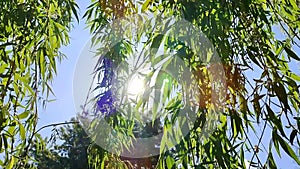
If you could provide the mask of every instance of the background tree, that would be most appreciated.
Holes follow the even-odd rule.
[[[299,54],[295,53],[295,49],[299,50],[299,39],[300,17],[299,2],[295,0],[286,1],[254,0],[239,1],[235,0],[199,1],[190,0],[164,1],[151,0],[141,1],[93,1],[87,10],[85,17],[92,33],[96,33],[99,28],[115,19],[135,13],[147,12],[155,16],[168,17],[166,16],[182,17],[201,29],[212,43],[220,56],[226,77],[226,104],[222,107],[219,126],[210,137],[200,142],[198,136],[202,126],[195,125],[188,135],[177,145],[171,146],[174,151],[168,151],[160,155],[156,168],[176,168],[180,165],[184,168],[245,168],[244,158],[246,153],[252,157],[250,161],[251,165],[263,168],[277,168],[273,155],[275,151],[278,155],[286,153],[300,166],[300,162],[295,152],[299,147],[300,122],[299,112],[300,98],[299,88],[300,76],[293,67],[300,59]],[[144,47],[154,45],[161,45],[165,44],[165,48],[174,49],[194,72],[193,76],[199,79],[199,89],[204,96],[212,90],[207,72],[212,65],[195,61],[195,57],[189,49],[180,50],[185,45],[177,46],[167,38],[158,38],[154,31],[149,33]],[[133,47],[130,43],[122,42],[119,47],[114,48],[106,57],[121,63],[130,55]],[[211,97],[203,97],[205,99],[199,103],[201,110],[197,115],[199,123],[205,122],[205,118],[201,115],[213,107]],[[279,26],[285,35],[283,40],[277,39],[274,26]],[[170,115],[176,111],[176,106],[170,106]],[[166,140],[162,140],[160,148],[166,147]],[[123,115],[119,114],[115,116],[120,120]],[[109,38],[109,35],[103,35],[102,39]],[[269,145],[262,143],[266,139]],[[250,77],[248,72],[254,72]],[[101,161],[108,157],[103,156]],[[165,120],[164,127],[168,125]],[[254,136],[250,138],[251,132]]]
[[[71,121],[66,123],[72,123],[74,124],[69,124],[59,128],[53,128],[53,132],[50,138],[45,140],[45,143],[48,143],[48,145],[45,144],[42,148],[38,148],[35,146],[31,148],[30,152],[36,161],[35,163],[37,168],[44,169],[53,169],[57,168],[66,169],[88,169],[88,158],[87,154],[88,148],[92,143],[90,138],[87,135],[81,126],[74,120],[76,119],[71,119]]]
[[[52,134],[50,138],[45,138],[42,144],[33,144],[31,148],[29,153],[31,157],[35,160],[34,163],[35,166],[40,169],[82,169],[97,168],[102,164],[100,163],[105,163],[107,168],[121,168],[126,165],[130,167],[132,165],[128,163],[128,159],[123,159],[122,162],[120,158],[108,153],[107,151],[96,145],[86,133],[81,124],[77,122],[73,117],[69,122],[65,122],[65,124],[61,127],[57,128],[57,124],[52,125],[47,127],[54,127],[52,130]],[[105,159],[102,157],[107,154],[107,158]],[[107,164],[109,160],[110,164]]]
[[[1,154],[0,165],[6,169],[21,168],[30,161],[28,155],[28,151],[34,140],[38,141],[34,144],[43,144],[43,141],[36,130],[39,108],[39,103],[45,106],[48,101],[48,97],[52,92],[50,85],[53,78],[56,72],[56,64],[65,57],[59,50],[60,46],[69,44],[69,38],[68,33],[71,29],[72,15],[78,20],[76,3],[72,0],[43,0],[39,1],[33,0],[2,0],[0,3],[1,8],[0,13],[0,111],[0,148]]]

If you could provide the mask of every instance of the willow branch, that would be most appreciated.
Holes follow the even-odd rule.
[[[71,124],[77,124],[80,122],[71,121],[69,122],[54,123],[52,124],[46,125],[42,127],[37,130],[36,131],[33,135],[37,134],[37,133],[46,128],[50,127],[54,127],[62,125]]]

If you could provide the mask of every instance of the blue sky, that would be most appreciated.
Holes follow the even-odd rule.
[[[67,55],[67,59],[63,60],[62,63],[58,64],[58,73],[53,82],[53,89],[55,96],[56,101],[48,103],[47,108],[40,110],[38,128],[49,124],[62,122],[69,121],[71,117],[75,117],[77,113],[73,101],[73,82],[75,67],[79,56],[83,48],[88,41],[90,37],[89,30],[84,28],[86,27],[85,23],[82,19],[79,24],[74,23],[74,27],[70,34],[71,39],[70,43],[67,47],[63,47],[61,51]],[[288,164],[295,164],[290,166],[290,168],[297,165],[290,160],[285,153],[282,154],[283,159],[275,158],[282,168],[286,168]],[[89,5],[88,1],[78,1],[80,8],[80,15],[83,16],[86,8]],[[52,127],[41,131],[42,136],[50,136]],[[299,62],[292,65],[292,69],[300,74],[300,66]],[[279,39],[283,38],[283,36],[279,34],[279,29],[278,29],[277,35]],[[299,54],[300,53],[299,48],[296,52]],[[265,143],[266,147],[268,146],[268,142]]]
[[[82,49],[88,41],[90,37],[89,30],[84,28],[86,27],[85,23],[82,19],[79,24],[74,22],[74,27],[70,34],[70,44],[67,46],[62,48],[61,51],[68,57],[59,64],[57,64],[57,75],[54,79],[53,84],[53,89],[55,96],[56,101],[48,103],[46,109],[40,109],[38,128],[49,124],[62,122],[69,121],[71,117],[75,117],[76,113],[73,102],[73,80],[75,68],[77,61]],[[77,1],[80,8],[80,16],[82,17],[88,4],[88,1]],[[47,129],[41,130],[41,134],[45,136],[50,136],[51,128]]]

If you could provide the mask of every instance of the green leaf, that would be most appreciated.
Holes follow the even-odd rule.
[[[248,55],[251,60],[258,66],[261,68],[262,68],[262,67],[255,56],[254,55],[251,51],[248,51]]]
[[[169,169],[173,169],[172,168],[175,163],[175,161],[172,157],[168,156],[166,159],[167,168]]]
[[[270,169],[277,169],[277,165],[276,167],[275,161],[271,152],[270,151],[268,158],[268,162]]]
[[[289,73],[289,76],[295,80],[300,81],[300,76],[294,73]]]
[[[70,5],[73,13],[77,21],[78,23],[79,21],[79,17],[77,11],[78,7],[79,8],[77,4],[73,2],[71,2],[71,5]]]
[[[290,142],[293,146],[293,142],[295,138],[297,135],[298,131],[294,129],[291,133],[290,136]]]
[[[237,112],[233,110],[231,112],[232,116],[231,114],[231,121],[233,138],[236,138],[241,132],[242,134],[243,128],[242,123],[242,119],[241,119],[239,115],[238,117],[238,112]]]
[[[297,125],[299,131],[300,129],[300,117],[295,117],[293,118],[297,121]]]
[[[28,118],[29,112],[30,111],[26,111],[18,115],[18,119],[25,119],[27,116]]]
[[[162,153],[166,150],[167,146],[167,142],[166,144],[168,138],[167,137],[167,130],[166,132],[167,128],[166,131],[165,129],[160,143],[160,154],[164,154]]]
[[[273,88],[276,94],[276,95],[278,98],[283,104],[285,108],[285,112],[288,109],[290,109],[290,107],[288,103],[288,99],[286,91],[284,87],[281,83],[277,83],[273,85]]]
[[[278,141],[280,144],[282,148],[289,156],[295,160],[295,163],[296,161],[299,166],[300,164],[300,160],[297,156],[294,151],[289,145],[286,141],[285,141],[276,133]]]
[[[294,59],[300,61],[300,58],[296,55],[298,54],[295,54],[292,50],[285,46],[284,48],[287,54]]]
[[[272,138],[275,148],[276,152],[278,153],[279,157],[281,157],[281,154],[279,149],[278,138],[279,137],[277,133],[276,134],[276,129],[273,129],[272,134]]]
[[[162,34],[157,34],[153,39],[152,43],[150,47],[150,54],[151,56],[156,56],[156,54],[161,44],[163,39],[164,39],[164,35]],[[167,55],[163,55],[163,57],[165,56]],[[156,57],[152,57],[154,58]]]
[[[159,64],[166,63],[169,59],[173,59],[172,58],[171,56],[168,56],[164,54],[162,55],[161,55],[154,57],[151,58],[151,66],[153,67],[157,67],[158,64],[161,63]]]
[[[20,136],[22,140],[25,140],[26,136],[26,134],[24,126],[20,123],[19,124],[19,128]]]
[[[142,8],[142,12],[145,12],[151,4],[153,0],[147,0],[143,3]]]
[[[0,153],[2,153],[4,149],[2,149],[2,139],[0,137]]]
[[[15,125],[10,125],[7,131],[7,133],[11,136],[15,135]]]
[[[12,169],[14,165],[14,156],[12,156],[9,163],[6,168],[7,169]]]
[[[265,95],[261,96],[257,95],[259,94],[254,94],[254,99],[250,102],[254,102],[253,103],[254,110],[256,114],[256,120],[258,124],[259,122],[259,121],[261,113],[261,108],[259,100]]]
[[[14,93],[15,92],[18,96],[19,92],[18,83],[17,82],[13,82]]]
[[[268,113],[269,119],[267,120],[269,120],[274,123],[274,124],[279,131],[280,131],[281,135],[284,135],[282,136],[286,137],[285,133],[283,129],[282,123],[281,123],[280,119],[278,119],[275,115],[275,114],[271,108],[270,109],[269,105],[266,105],[266,108]]]
[[[245,168],[245,164],[244,160],[245,162],[244,155],[243,147],[240,149],[243,151],[240,151],[240,157],[239,155],[241,162],[242,169],[243,168]]]
[[[29,91],[32,96],[34,96],[35,93],[33,89],[26,83],[24,83],[25,88]]]
[[[300,9],[299,8],[296,2],[298,1],[295,0],[291,0],[287,1],[287,2],[291,3],[292,7],[296,9]]]

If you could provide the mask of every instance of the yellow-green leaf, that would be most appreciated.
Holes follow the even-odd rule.
[[[153,0],[147,0],[143,3],[142,8],[142,12],[144,12],[148,9],[151,4]]]
[[[14,165],[14,156],[12,156],[9,163],[6,168],[7,169],[12,169]]]
[[[22,140],[25,140],[26,135],[24,134],[26,133],[25,130],[24,126],[20,123],[19,124],[20,136]]]
[[[19,120],[20,119],[23,119],[27,117],[29,113],[29,111],[26,111],[18,115]]]

